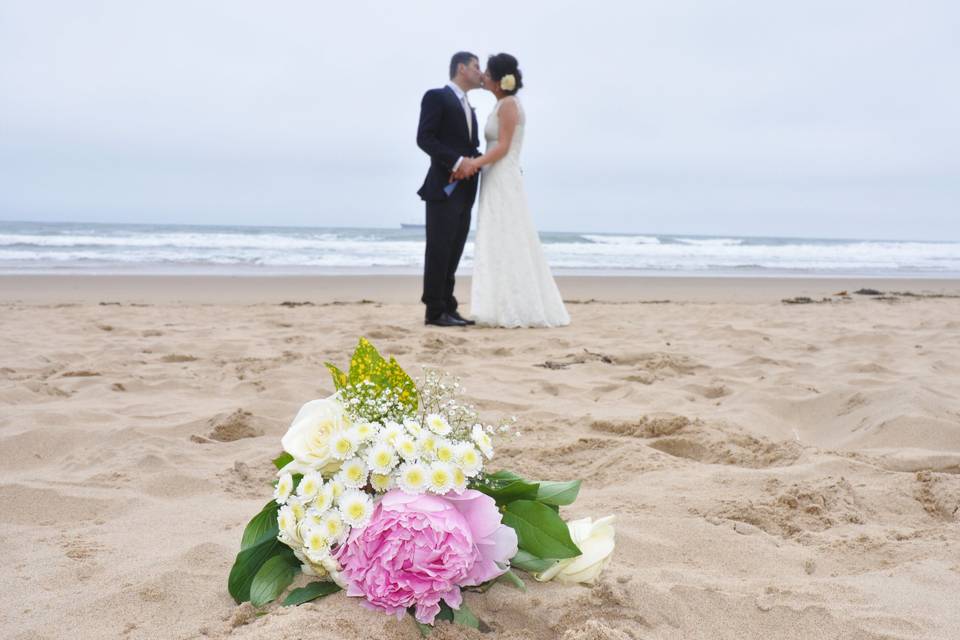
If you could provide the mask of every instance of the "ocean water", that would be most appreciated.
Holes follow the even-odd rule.
[[[0,273],[193,274],[260,275],[354,273],[420,273],[423,264],[424,228],[320,228],[0,222]],[[883,241],[846,239],[819,239],[545,232],[540,234],[546,256],[556,274],[810,276],[960,277],[960,242]],[[473,242],[469,240],[460,268],[468,274],[472,263]]]

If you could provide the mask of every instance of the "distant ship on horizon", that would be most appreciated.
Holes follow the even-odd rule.
[[[400,224],[401,229],[425,229],[425,224],[404,223]]]

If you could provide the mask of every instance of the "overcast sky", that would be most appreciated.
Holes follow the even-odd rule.
[[[414,142],[422,91],[445,83],[449,55],[460,48],[485,56],[504,50],[518,56],[527,86],[521,93],[528,119],[523,161],[531,210],[540,229],[557,230],[960,240],[960,6],[955,2],[814,1],[502,2],[337,2],[0,0],[0,220],[22,220],[389,227],[423,220],[422,204],[415,195],[429,162]],[[482,124],[494,101],[489,93],[470,93]]]

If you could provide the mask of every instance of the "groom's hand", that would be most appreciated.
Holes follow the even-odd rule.
[[[464,158],[457,169],[452,175],[452,180],[457,180],[469,178],[476,174],[479,170],[479,166],[472,159]]]

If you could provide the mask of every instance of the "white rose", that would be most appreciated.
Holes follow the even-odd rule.
[[[332,456],[331,446],[334,436],[346,431],[352,424],[336,396],[307,402],[299,411],[281,442],[284,450],[295,459],[280,471],[305,473],[314,469],[331,474],[340,466],[340,462]]]
[[[609,563],[615,545],[614,516],[608,516],[594,521],[589,517],[569,522],[567,524],[572,540],[582,550],[582,555],[572,558],[561,560],[545,571],[534,576],[539,581],[545,582],[555,578],[559,581],[573,583],[594,583],[605,566]]]
[[[511,91],[515,89],[516,85],[516,79],[513,74],[509,74],[502,77],[500,81],[500,88],[506,91]]]

